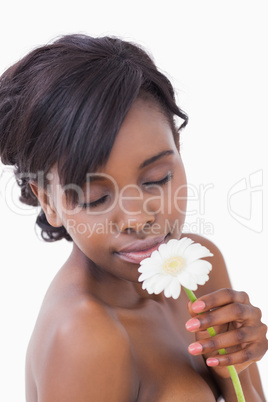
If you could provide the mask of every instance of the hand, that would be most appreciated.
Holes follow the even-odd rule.
[[[211,367],[219,376],[226,378],[230,376],[227,366],[234,365],[238,373],[245,369],[252,363],[261,359],[268,349],[268,342],[266,336],[267,326],[261,322],[261,310],[255,307],[250,303],[248,295],[244,292],[240,292],[229,289],[222,289],[201,297],[192,304],[189,302],[188,307],[193,318],[187,321],[186,326],[187,330],[196,334],[196,338],[198,342],[191,344],[188,349],[192,355],[204,355],[207,365]],[[216,336],[210,337],[206,329],[213,326],[217,334]],[[227,355],[219,355],[218,350],[225,347]]]

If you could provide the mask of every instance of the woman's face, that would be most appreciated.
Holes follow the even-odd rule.
[[[181,229],[184,223],[186,206],[186,179],[181,157],[176,147],[171,128],[166,118],[160,110],[154,103],[138,99],[132,106],[125,119],[117,136],[108,160],[104,168],[93,174],[88,175],[87,181],[81,190],[74,187],[79,194],[79,203],[74,209],[67,206],[64,190],[59,184],[59,179],[56,169],[52,169],[53,177],[51,183],[52,197],[58,219],[59,225],[63,224],[80,250],[102,271],[130,281],[136,282],[139,275],[137,269],[141,260],[149,256],[162,242],[166,242],[172,238],[179,238],[181,234]]]

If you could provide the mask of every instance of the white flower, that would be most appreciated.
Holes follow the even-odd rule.
[[[206,248],[198,243],[194,243],[191,239],[185,237],[179,240],[172,239],[165,244],[161,244],[158,250],[153,251],[150,258],[147,258],[141,261],[140,266],[138,270],[141,274],[138,279],[141,283],[143,280],[142,288],[147,290],[149,294],[158,294],[163,291],[166,297],[172,297],[176,299],[180,296],[181,286],[191,290],[196,290],[198,285],[203,285],[209,279],[208,274],[212,270],[212,265],[207,261],[199,259],[214,255]]]

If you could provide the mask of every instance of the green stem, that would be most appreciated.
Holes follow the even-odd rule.
[[[237,397],[237,401],[240,402],[245,402],[245,400],[241,384],[239,378],[239,377],[235,368],[232,364],[231,366],[227,366],[229,372],[232,380],[235,391]],[[190,290],[186,288],[184,288],[185,291],[188,297],[192,304],[197,299],[194,293]],[[212,337],[216,335],[216,330],[212,327],[207,328],[207,330],[211,337]],[[226,354],[226,351],[223,347],[223,349],[219,349],[218,351],[220,355]]]

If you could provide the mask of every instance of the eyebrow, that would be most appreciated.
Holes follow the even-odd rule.
[[[173,155],[175,151],[171,150],[164,150],[166,151],[162,151],[156,155],[153,156],[149,158],[142,162],[143,163],[139,166],[139,170],[142,169],[147,166],[164,157],[169,155]],[[89,181],[87,181],[87,183],[90,182],[90,183],[96,181],[105,181],[106,179],[107,178],[100,175],[97,174],[99,173],[95,173],[92,177],[91,175]]]
[[[174,154],[174,151],[172,150],[165,150],[147,159],[143,162],[142,163],[139,167],[139,169],[141,169],[166,156]]]
[[[107,180],[107,178],[102,176],[97,173],[94,173],[94,175],[90,176],[89,180],[86,181],[86,183],[90,183],[96,181],[103,181]]]

